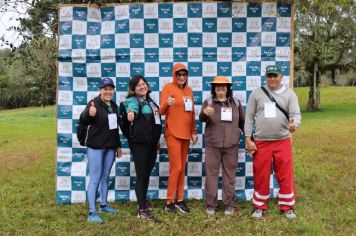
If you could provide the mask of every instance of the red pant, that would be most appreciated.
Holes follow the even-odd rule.
[[[270,194],[270,180],[272,161],[273,159],[273,168],[279,185],[278,202],[281,212],[292,208],[295,203],[295,197],[293,171],[292,150],[291,138],[274,141],[255,141],[257,149],[256,153],[254,154],[253,161],[254,187],[253,203],[255,208],[266,210],[267,208],[267,204]]]
[[[166,134],[166,141],[168,150],[169,164],[169,173],[167,195],[167,202],[174,202],[175,193],[179,201],[184,199],[184,189],[185,175],[186,161],[189,148],[190,140],[176,138],[168,131]]]

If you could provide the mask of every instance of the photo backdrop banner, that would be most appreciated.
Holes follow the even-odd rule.
[[[172,80],[172,68],[174,63],[179,62],[186,64],[189,71],[189,86],[193,88],[199,142],[190,148],[187,161],[185,195],[191,199],[204,199],[205,168],[203,124],[197,120],[202,103],[210,94],[210,83],[215,75],[227,76],[233,83],[234,96],[241,100],[244,107],[251,91],[265,84],[265,66],[277,64],[283,69],[284,83],[288,84],[290,79],[292,14],[292,4],[284,2],[250,3],[231,2],[181,3],[147,3],[93,7],[86,5],[59,5],[58,81],[57,116],[57,152],[56,199],[59,204],[86,202],[86,189],[89,181],[86,154],[86,148],[79,144],[76,135],[76,127],[80,114],[89,100],[98,95],[99,82],[102,77],[111,77],[117,85],[114,100],[118,103],[124,100],[127,90],[130,77],[137,74],[144,75],[148,81],[154,100],[158,102],[162,86]],[[114,162],[109,181],[108,201],[135,201],[135,170],[126,139],[121,135],[124,156]],[[150,179],[148,199],[165,199],[168,181],[169,165],[166,145],[162,134],[160,151]],[[245,153],[244,137],[241,137],[238,166],[236,170],[236,198],[242,200],[251,200],[253,192],[252,158]],[[279,187],[272,173],[270,184],[272,196],[276,196]],[[221,199],[222,180],[220,176],[218,197]]]

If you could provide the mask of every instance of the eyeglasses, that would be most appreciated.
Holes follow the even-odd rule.
[[[186,77],[188,75],[185,73],[177,73],[176,76],[179,77]]]
[[[267,74],[266,77],[266,79],[279,78],[279,75],[273,74]]]

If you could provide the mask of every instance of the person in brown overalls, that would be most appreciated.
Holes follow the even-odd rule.
[[[235,177],[238,160],[238,151],[240,136],[243,130],[244,120],[244,114],[239,100],[233,97],[231,86],[232,84],[227,77],[217,76],[212,83],[211,94],[212,96],[204,101],[199,117],[200,121],[206,122],[205,131],[205,155],[206,177],[205,187],[206,203],[206,213],[209,215],[214,215],[217,207],[218,182],[220,166],[222,166],[222,177],[223,183],[222,196],[222,200],[225,207],[225,215],[232,215],[234,211],[235,189]]]

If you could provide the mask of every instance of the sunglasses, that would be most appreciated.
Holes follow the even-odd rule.
[[[182,77],[180,76],[186,77],[187,75],[187,73],[176,73],[177,78],[178,77]]]

